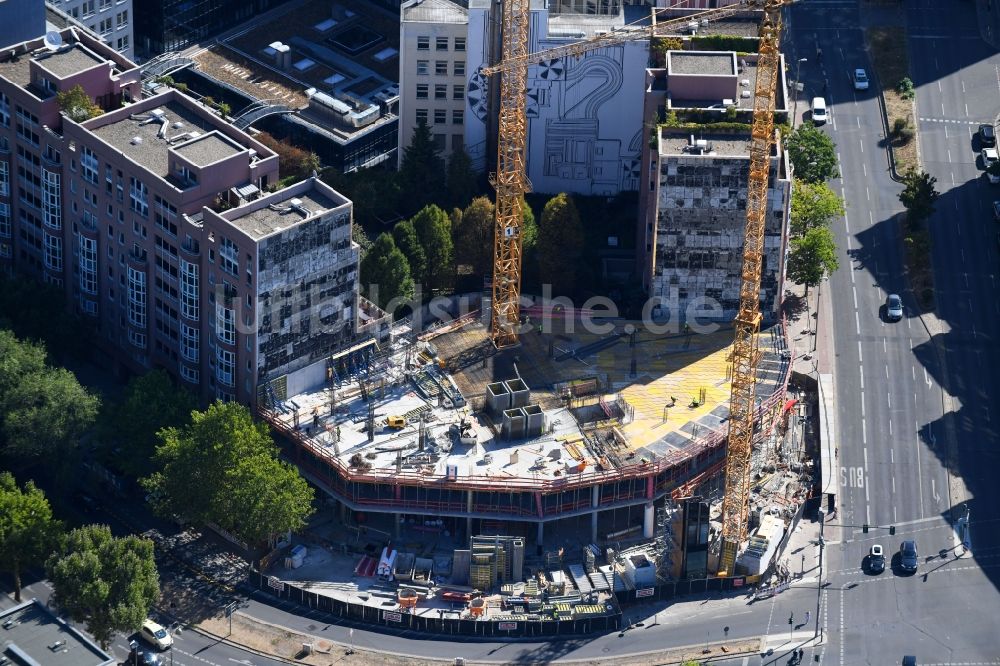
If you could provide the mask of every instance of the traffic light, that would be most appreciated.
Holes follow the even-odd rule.
[[[869,526],[868,524],[864,524],[863,527],[863,533],[866,534],[869,532]]]
[[[896,531],[896,527],[895,526],[891,526],[890,525],[889,530],[890,535],[895,535]]]

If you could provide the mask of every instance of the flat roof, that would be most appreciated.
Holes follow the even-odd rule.
[[[750,136],[749,132],[745,134],[708,134],[695,132],[681,133],[674,134],[661,131],[660,151],[661,155],[683,154],[684,155],[709,157],[713,155],[719,157],[749,157],[749,148]],[[704,139],[709,143],[710,155],[700,155],[688,152],[692,133],[696,139]]]
[[[66,78],[107,62],[79,43],[72,45],[50,53],[44,53],[34,58],[37,63],[60,78]]]
[[[223,215],[229,222],[255,239],[259,239],[317,217],[326,212],[343,204],[325,195],[314,187],[300,192],[294,187],[279,192],[282,196],[275,198],[265,196],[264,201],[279,208],[275,210],[268,205],[254,207],[255,201],[243,207],[226,211]],[[290,203],[292,199],[298,199],[303,209],[310,213],[306,215],[292,208]]]
[[[216,130],[215,126],[195,111],[174,100],[169,100],[160,105],[106,124],[91,127],[89,131],[140,165],[159,176],[166,178],[170,175],[168,149],[184,150],[179,141],[172,146],[167,142],[172,138],[195,130],[203,135]],[[143,123],[155,108],[163,111],[168,121],[168,128],[164,139],[157,137],[162,125],[157,121]],[[232,143],[227,143],[214,161],[232,154]],[[141,143],[132,143],[135,137],[141,138]],[[179,122],[181,127],[173,126]]]
[[[53,614],[36,600],[30,600],[0,613],[0,655],[9,658],[13,664],[42,664],[46,666],[110,666],[118,662],[81,633]]]
[[[196,166],[203,167],[244,151],[246,149],[216,130],[207,134],[185,142],[174,147],[175,151]]]
[[[671,51],[667,53],[670,73],[684,75],[719,75],[732,76],[737,74],[734,53],[699,52],[695,51],[686,52],[676,51]]]

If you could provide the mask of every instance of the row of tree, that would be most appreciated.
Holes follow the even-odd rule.
[[[45,494],[30,481],[19,487],[13,475],[4,471],[0,475],[0,568],[11,573],[14,580],[15,600],[21,601],[21,575],[24,568],[42,563],[53,589],[55,603],[75,621],[84,623],[87,629],[106,650],[117,631],[137,631],[160,595],[159,578],[154,557],[154,544],[148,539],[133,535],[116,538],[107,525],[89,525],[66,532],[62,523],[55,518]]]
[[[450,215],[434,204],[427,205],[411,219],[397,223],[391,233],[380,234],[362,259],[360,277],[362,285],[382,308],[412,298],[418,282],[424,295],[430,295],[437,289],[451,285],[457,273],[473,276],[477,282],[491,273],[494,248],[495,205],[486,197],[477,197],[463,210],[455,207]],[[571,196],[560,193],[548,201],[543,210],[540,224],[536,225],[531,208],[522,200],[521,240],[525,265],[536,261],[541,283],[551,285],[553,295],[571,294],[575,284],[584,237],[579,213]]]

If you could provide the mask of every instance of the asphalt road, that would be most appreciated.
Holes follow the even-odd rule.
[[[859,66],[873,72],[864,45],[858,1],[813,0],[796,4],[791,12],[792,57],[811,60],[801,68],[807,96],[825,93],[832,116],[826,130],[836,142],[842,177],[833,183],[847,201],[847,215],[834,224],[842,266],[825,285],[832,302],[842,498],[837,517],[842,534],[828,548],[832,568],[825,621],[830,637],[826,658],[834,663],[899,663],[903,654],[916,654],[922,663],[980,662],[1000,655],[993,621],[1000,606],[994,578],[996,495],[996,432],[990,420],[996,401],[996,239],[989,210],[990,190],[975,165],[970,136],[979,120],[991,120],[1000,108],[999,58],[979,40],[972,3],[959,0],[906,2],[923,160],[942,193],[932,225],[937,299],[947,332],[934,341],[920,320],[903,275],[898,237],[899,185],[889,178],[876,90],[854,91],[849,72]],[[919,575],[866,577],[859,568],[870,545],[881,542],[890,556],[904,538],[916,539],[922,557]],[[976,499],[970,502],[974,559],[956,559],[948,466],[959,484],[966,483]],[[885,322],[883,306],[888,293],[903,295],[907,315],[898,324]],[[859,525],[897,526],[894,538],[881,529],[862,535]],[[958,461],[949,458],[948,442],[954,442]]]

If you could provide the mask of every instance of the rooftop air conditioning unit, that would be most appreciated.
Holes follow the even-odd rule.
[[[293,198],[289,201],[289,205],[293,207],[298,206],[302,206],[303,204],[302,200],[297,198]]]
[[[162,119],[165,115],[165,110],[158,108],[151,111],[150,115],[157,120]]]
[[[129,142],[133,145],[138,145],[142,144],[142,137],[140,136],[134,136]]]
[[[692,21],[687,24],[687,28],[688,32],[692,34],[696,33],[699,27],[699,23],[696,21]]]

